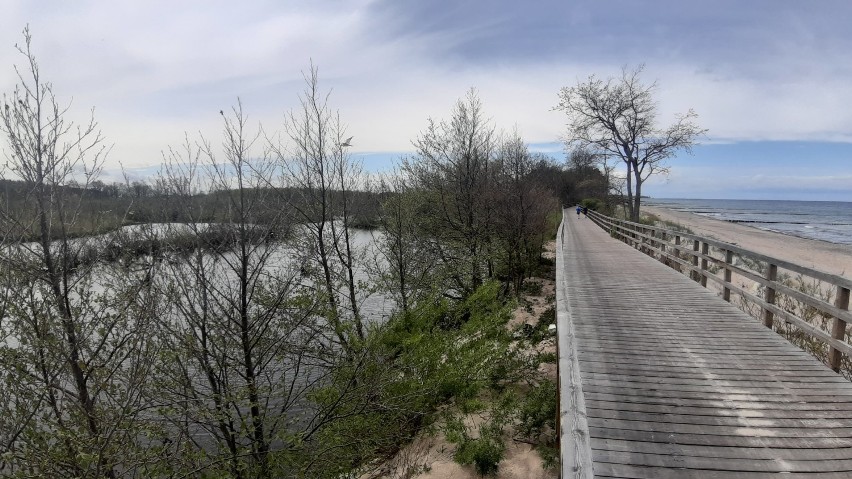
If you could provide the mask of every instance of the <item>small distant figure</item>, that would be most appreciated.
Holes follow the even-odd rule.
[[[580,215],[582,211],[582,207],[579,205],[577,205],[576,209],[577,217],[580,218]]]
[[[585,217],[587,217],[588,209],[585,205],[582,209],[583,215]]]

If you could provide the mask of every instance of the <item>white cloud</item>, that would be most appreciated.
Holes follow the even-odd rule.
[[[852,90],[846,81],[824,72],[800,79],[780,78],[775,83],[745,78],[715,78],[711,75],[689,71],[683,68],[669,69],[661,67],[659,96],[661,103],[662,118],[673,118],[674,113],[693,108],[699,115],[699,124],[709,129],[708,136],[718,140],[791,140],[852,141],[852,111],[845,106],[852,103]]]
[[[761,8],[729,3],[713,8],[663,5],[648,14],[658,22],[640,39],[626,36],[619,27],[627,20],[600,13],[609,8],[592,1],[571,6],[561,2],[520,7],[497,3],[492,13],[457,5],[417,7],[417,19],[404,16],[414,4],[359,0],[354,2],[197,1],[103,2],[31,2],[3,0],[0,35],[0,91],[11,90],[10,66],[21,61],[12,48],[26,22],[31,24],[36,52],[45,74],[64,98],[74,97],[74,114],[83,116],[92,105],[108,139],[115,144],[110,160],[134,167],[159,162],[161,149],[180,143],[186,130],[215,137],[220,129],[219,109],[226,109],[240,97],[251,120],[277,129],[284,111],[295,106],[310,59],[320,68],[321,87],[333,89],[331,100],[356,138],[354,152],[407,151],[429,117],[444,118],[469,87],[476,87],[495,125],[509,130],[516,125],[528,142],[556,142],[564,129],[564,115],[552,111],[558,90],[594,73],[604,77],[618,74],[627,57],[633,63],[644,60],[636,48],[647,53],[646,80],[659,79],[660,121],[666,123],[677,113],[694,107],[712,143],[749,139],[799,139],[852,141],[852,90],[848,83],[852,67],[844,57],[852,45],[848,33],[815,31],[813,16],[794,15],[796,7],[786,4],[761,24],[735,21],[737,14],[725,8],[742,8],[744,18],[762,18]],[[690,28],[699,33],[721,31],[710,43],[698,35],[683,37]],[[564,14],[568,25],[553,21],[553,10]],[[726,35],[743,44],[723,42]]]

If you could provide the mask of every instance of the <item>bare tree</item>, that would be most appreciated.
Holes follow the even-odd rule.
[[[156,402],[161,405],[171,433],[164,462],[183,474],[226,472],[231,478],[269,478],[284,475],[278,455],[310,437],[311,417],[307,408],[307,393],[321,380],[334,358],[325,329],[316,319],[316,303],[311,290],[300,284],[298,263],[287,239],[293,230],[279,195],[269,186],[278,174],[276,161],[255,134],[249,134],[242,106],[236,106],[231,116],[224,116],[223,146],[224,159],[220,161],[214,147],[204,139],[169,151],[159,184],[176,198],[188,223],[176,226],[169,236],[175,246],[190,245],[187,249],[172,248],[159,285],[168,301],[168,309],[161,319],[159,337],[165,352],[158,374]],[[208,191],[205,203],[193,201],[197,190]],[[205,223],[212,207],[222,223]]]
[[[356,270],[364,252],[354,244],[352,222],[353,192],[362,182],[361,166],[348,155],[349,140],[345,139],[346,132],[338,114],[328,104],[328,95],[320,92],[317,68],[312,65],[309,73],[305,77],[306,87],[300,98],[302,108],[287,113],[284,126],[285,145],[275,145],[274,150],[285,174],[282,184],[288,188],[288,207],[294,211],[302,227],[296,232],[302,239],[301,251],[307,252],[303,270],[316,287],[326,306],[325,316],[333,327],[340,346],[351,353],[355,342],[365,339],[365,330],[360,306],[365,296],[356,279]]]
[[[698,138],[706,132],[695,123],[696,113],[690,110],[685,114],[677,116],[676,121],[667,128],[659,128],[656,123],[657,107],[653,97],[657,82],[647,86],[640,81],[643,66],[631,70],[623,68],[621,78],[610,78],[605,81],[592,76],[572,87],[564,87],[559,93],[559,103],[555,109],[565,111],[568,117],[567,142],[572,146],[620,159],[626,166],[626,183],[629,215],[632,221],[638,221],[643,184],[651,175],[668,172],[664,161],[680,150],[690,151]]]
[[[3,287],[7,301],[2,308],[0,358],[10,388],[5,390],[7,404],[22,407],[12,412],[17,419],[11,430],[4,424],[2,465],[6,470],[48,477],[116,477],[121,469],[146,460],[137,440],[145,429],[140,415],[145,406],[141,396],[149,374],[152,345],[147,339],[151,320],[157,304],[150,287],[155,265],[145,260],[126,265],[108,265],[99,260],[99,244],[79,222],[82,201],[92,181],[96,180],[107,151],[94,119],[80,126],[66,121],[67,108],[59,106],[50,83],[44,81],[31,48],[30,30],[24,29],[24,45],[18,48],[26,61],[26,68],[16,70],[19,83],[13,93],[4,96],[0,119],[0,131],[8,142],[6,171],[26,185],[26,209],[14,209],[6,197],[0,208],[7,235],[0,258],[7,282]],[[66,186],[76,178],[78,188]]]

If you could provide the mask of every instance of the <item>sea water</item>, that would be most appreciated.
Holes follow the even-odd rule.
[[[852,244],[852,202],[771,200],[732,200],[710,199],[654,199],[643,200],[644,204],[682,211],[789,235],[841,244]]]

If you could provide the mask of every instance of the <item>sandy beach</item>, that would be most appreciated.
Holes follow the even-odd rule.
[[[687,227],[696,234],[739,246],[743,248],[828,273],[852,278],[852,245],[835,244],[817,240],[804,239],[693,214],[660,207],[642,206],[642,214],[653,214],[663,220],[671,221]]]

